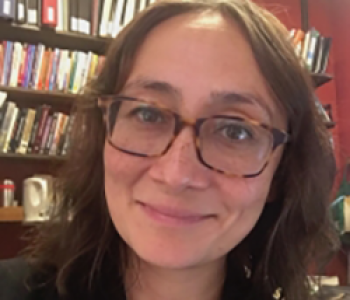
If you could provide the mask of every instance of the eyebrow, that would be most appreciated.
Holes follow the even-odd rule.
[[[263,100],[260,96],[251,93],[245,92],[241,93],[236,91],[212,91],[209,98],[211,103],[219,103],[223,105],[232,104],[256,105],[260,106],[263,110],[267,112],[268,116],[272,119],[272,112],[270,108]],[[178,88],[168,83],[168,82],[149,79],[140,78],[128,83],[125,87],[126,89],[131,88],[141,88],[147,90],[158,92],[168,96],[171,96],[179,101],[183,100],[183,95],[182,90]]]

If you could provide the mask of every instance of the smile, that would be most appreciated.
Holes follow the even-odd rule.
[[[213,217],[213,215],[204,215],[198,214],[183,210],[178,210],[170,208],[157,206],[143,203],[144,202],[138,202],[139,205],[144,213],[150,218],[159,223],[170,226],[181,226],[192,225],[197,224],[206,220]]]

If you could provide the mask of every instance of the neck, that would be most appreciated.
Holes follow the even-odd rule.
[[[192,300],[220,300],[225,276],[225,260],[221,259],[201,266],[184,269],[171,269],[154,266],[143,261],[139,262],[134,270],[128,270],[126,275],[127,291],[127,299],[134,300],[181,300],[185,299]]]

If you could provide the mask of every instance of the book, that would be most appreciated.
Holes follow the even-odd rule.
[[[58,12],[57,11],[57,0],[41,0],[42,2],[41,7],[42,17],[41,21],[42,25],[45,25],[51,27],[56,27],[57,25]]]
[[[39,20],[40,12],[40,8],[39,1],[42,1],[40,0],[28,0],[27,7],[27,23],[31,25],[37,25],[37,27],[40,23]]]
[[[30,138],[31,130],[34,122],[35,116],[36,111],[33,109],[28,109],[27,115],[23,129],[23,133],[21,138],[17,146],[16,153],[23,154],[25,154],[27,150]]]
[[[20,24],[23,24],[27,22],[27,0],[17,0],[16,18],[16,22]]]
[[[16,16],[15,14],[16,8],[16,1],[14,0],[0,0],[0,18],[11,20],[14,20]]]
[[[15,103],[11,101],[8,101],[7,104],[6,109],[6,113],[3,118],[3,121],[1,125],[0,132],[0,151],[2,151],[4,147],[9,129],[11,127],[12,117],[16,107]]]
[[[91,0],[78,0],[78,30],[80,33],[90,35],[91,33],[91,16],[92,16],[91,12],[92,4]]]
[[[0,149],[3,153],[9,152],[10,148],[10,144],[12,140],[15,126],[16,126],[16,120],[18,119],[19,111],[18,107],[16,105],[13,109],[12,113],[11,113],[9,122],[5,136],[4,141],[4,143],[2,149]]]
[[[78,0],[69,0],[69,27],[70,31],[74,32],[78,32],[78,19],[79,21],[78,10],[79,9],[78,4],[79,4]]]

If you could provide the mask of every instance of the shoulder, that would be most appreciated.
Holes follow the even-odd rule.
[[[29,289],[26,285],[25,281],[29,274],[30,270],[29,266],[23,258],[17,258],[13,259],[5,260],[0,260],[0,299],[9,300],[26,300],[29,293]]]
[[[54,284],[42,284],[46,281],[39,273],[34,271],[28,262],[23,258],[13,258],[15,259],[4,260],[0,260],[0,300],[59,300]]]

